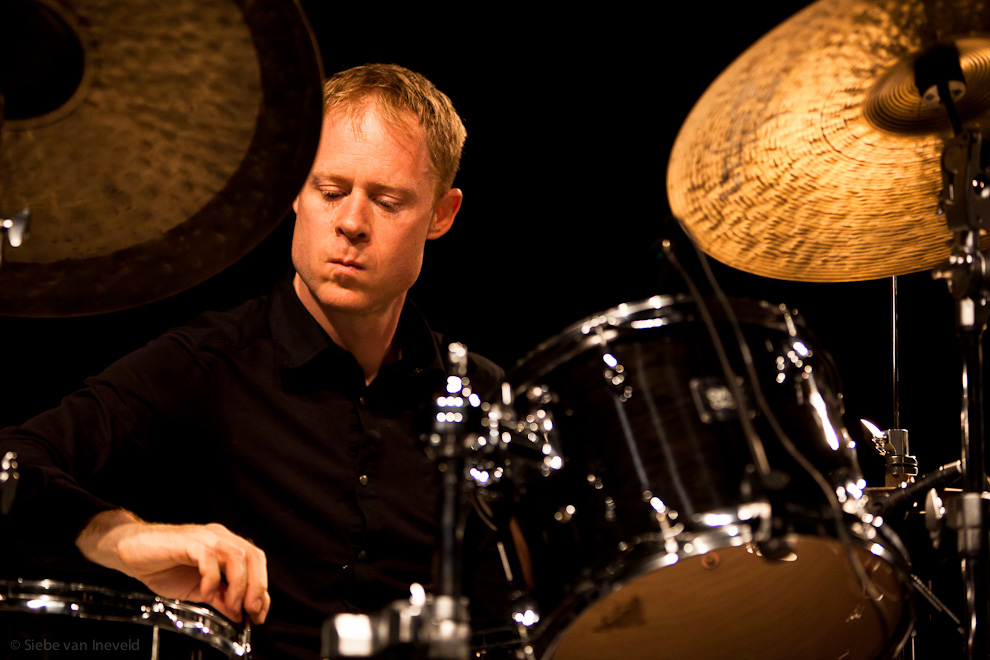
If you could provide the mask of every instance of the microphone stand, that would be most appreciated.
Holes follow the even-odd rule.
[[[468,491],[471,482],[465,476],[473,409],[481,406],[480,398],[472,392],[467,373],[468,350],[463,344],[453,343],[449,346],[450,372],[447,377],[444,391],[434,398],[432,428],[428,437],[429,453],[436,458],[438,470],[441,474],[440,535],[441,554],[437,593],[429,596],[420,584],[411,585],[410,599],[396,601],[373,614],[339,614],[324,621],[321,637],[321,658],[332,660],[339,658],[389,658],[443,660],[468,660],[470,653],[470,624],[467,599],[463,597],[461,583],[464,525],[469,512]]]

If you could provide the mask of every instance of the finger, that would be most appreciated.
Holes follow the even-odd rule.
[[[256,616],[256,623],[260,624],[265,622],[271,606],[271,599],[270,595],[267,591],[262,598],[261,608]]]
[[[253,545],[246,550],[247,588],[245,595],[245,608],[254,623],[263,623],[267,615],[271,600],[268,591],[267,559],[265,553]]]
[[[228,590],[237,590],[234,594],[227,593],[226,606],[247,611],[252,621],[256,623],[263,623],[270,608],[271,600],[268,590],[267,560],[264,552],[247,540],[235,534],[222,525],[214,523],[206,526],[211,532],[226,539],[244,554],[234,553],[228,545],[218,546],[218,551],[229,552],[232,559],[239,560],[243,557],[244,575],[244,591],[240,590],[240,576],[235,565],[222,567],[227,578]],[[240,605],[231,600],[240,597]]]
[[[190,595],[192,599],[202,602],[216,610],[228,618],[239,621],[240,610],[232,610],[225,605],[227,586],[222,581],[222,573],[219,560],[215,551],[199,542],[189,548],[188,552],[192,561],[197,567],[200,574],[199,593]]]
[[[201,577],[199,585],[200,599],[204,602],[209,603],[215,599],[221,590],[221,568],[216,553],[201,543],[195,543],[187,551],[190,556],[191,562],[197,566]]]
[[[227,585],[224,600],[227,609],[234,614],[231,618],[239,623],[243,618],[241,612],[243,608],[244,596],[247,590],[248,576],[246,552],[239,544],[225,540],[221,540],[216,543],[216,552],[226,579]]]
[[[221,585],[220,589],[214,597],[209,601],[204,601],[208,605],[231,621],[240,623],[243,618],[241,609],[232,609],[228,607],[226,595],[227,590],[226,585]]]

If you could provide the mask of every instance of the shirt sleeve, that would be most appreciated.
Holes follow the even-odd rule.
[[[209,400],[209,371],[191,335],[174,330],[110,366],[98,376],[86,380],[84,388],[66,397],[59,406],[35,417],[20,426],[0,430],[0,455],[16,451],[19,476],[11,510],[3,524],[27,550],[52,558],[75,552],[74,542],[80,531],[94,515],[113,508],[132,508],[129,502],[116,502],[111,495],[117,494],[109,485],[113,477],[128,471],[127,463],[144,456],[153,445],[167,440],[189,415],[201,414],[202,404]]]

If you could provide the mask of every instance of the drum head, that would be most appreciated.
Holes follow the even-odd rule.
[[[639,660],[717,660],[791,660],[798,658],[866,660],[881,657],[895,633],[903,633],[902,621],[908,608],[902,579],[888,560],[859,547],[854,552],[880,597],[872,602],[849,563],[847,551],[838,540],[801,536],[791,541],[792,553],[783,560],[768,560],[756,555],[752,547],[728,548],[693,557],[637,578],[583,610],[560,637],[560,643],[545,657],[557,660],[600,660],[604,658],[635,658]]]

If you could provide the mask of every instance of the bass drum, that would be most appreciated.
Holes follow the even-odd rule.
[[[226,619],[203,607],[142,593],[125,593],[102,587],[49,580],[0,580],[0,638],[4,639],[0,656],[15,658],[62,658],[76,660],[119,658],[145,658],[151,660],[202,660],[247,657],[250,651],[250,631],[240,631]]]
[[[516,617],[524,638],[515,655],[557,660],[747,658],[764,660],[802,658],[870,659],[895,654],[909,633],[913,615],[907,555],[898,539],[880,520],[865,513],[864,482],[851,440],[841,420],[842,406],[836,370],[792,310],[762,302],[732,300],[727,310],[709,300],[711,324],[703,322],[698,304],[687,298],[655,297],[589,317],[541,345],[521,361],[508,377],[519,425],[547,433],[564,465],[550,474],[525,473],[507,442],[508,488],[488,498],[517,590]],[[769,474],[762,479],[754,457],[765,451]],[[730,364],[736,383],[728,382],[723,364]]]

